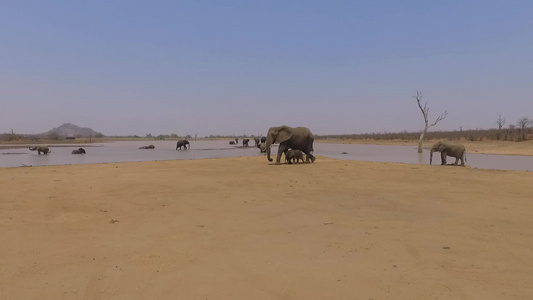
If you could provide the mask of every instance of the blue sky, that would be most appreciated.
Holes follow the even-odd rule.
[[[307,126],[316,134],[417,131],[423,127],[423,120],[412,96],[421,91],[429,106],[432,120],[446,110],[449,115],[434,130],[492,128],[499,113],[512,125],[521,117],[533,117],[533,1],[222,1],[4,1],[0,2],[0,132],[40,133],[68,122],[110,135],[184,134],[266,134],[269,127],[278,125]]]

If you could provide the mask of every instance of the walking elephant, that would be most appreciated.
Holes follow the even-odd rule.
[[[249,139],[246,138],[242,140],[243,144],[244,147],[248,147]]]
[[[437,151],[441,153],[441,165],[446,165],[446,157],[448,156],[456,158],[454,165],[458,165],[459,160],[461,160],[461,166],[464,166],[466,159],[466,151],[464,146],[460,144],[454,144],[442,142],[438,142],[432,146],[430,150],[430,165],[432,162],[433,152]]]
[[[275,143],[279,143],[278,151],[276,160],[276,164],[280,164],[280,161],[282,153],[286,153],[288,149],[300,150],[306,154],[306,163],[313,162],[315,161],[315,157],[310,153],[314,151],[313,147],[314,137],[309,128],[303,127],[295,127],[295,128],[284,125],[277,127],[271,127],[268,132],[266,139],[266,146],[267,158],[269,161],[273,161],[270,155],[271,151],[271,145]]]
[[[300,159],[301,160],[303,164],[304,160],[304,155],[302,151],[297,149],[296,150],[292,149],[291,149],[286,152],[286,161],[288,164],[292,164],[293,163],[298,164]]]
[[[78,148],[80,149],[75,149],[70,153],[75,154],[86,154],[86,151],[82,148]]]
[[[258,138],[254,138],[255,146],[258,147],[259,147],[260,141],[260,139]]]
[[[176,151],[179,147],[180,151],[183,146],[186,149],[184,150],[190,149],[190,144],[188,140],[178,140],[177,142]],[[188,149],[187,147],[188,144]]]
[[[41,152],[44,154],[49,154],[47,153],[51,152],[49,148],[44,146],[30,146],[29,149],[31,151],[37,151],[40,156]]]

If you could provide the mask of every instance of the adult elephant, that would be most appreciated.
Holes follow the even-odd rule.
[[[259,147],[260,141],[260,139],[256,137],[255,139],[254,137],[255,147]]]
[[[30,146],[29,149],[31,151],[37,151],[40,156],[41,152],[44,154],[49,154],[47,153],[51,152],[49,148],[44,146]]]
[[[179,147],[180,151],[183,146],[186,149],[184,150],[190,149],[190,144],[188,140],[178,140],[177,142],[176,151]],[[188,149],[187,147],[188,144]]]
[[[75,154],[86,154],[86,151],[82,148],[78,148],[80,149],[75,149],[70,153]]]
[[[243,144],[244,147],[248,147],[249,140],[250,139],[246,138],[242,140]]]
[[[456,158],[455,165],[458,165],[458,161],[461,160],[461,166],[464,166],[466,159],[466,151],[464,146],[460,144],[455,144],[442,142],[438,142],[432,146],[430,150],[430,165],[432,162],[433,152],[437,151],[441,153],[441,165],[446,165],[446,157],[448,156]]]
[[[280,164],[281,155],[289,149],[301,150],[302,152],[306,154],[306,163],[313,162],[315,161],[315,157],[311,153],[313,149],[314,136],[308,128],[304,127],[295,127],[295,128],[284,125],[277,127],[271,127],[268,132],[265,145],[268,161],[274,161],[270,156],[271,149],[271,145],[275,143],[279,143],[278,152],[276,160],[276,164]]]

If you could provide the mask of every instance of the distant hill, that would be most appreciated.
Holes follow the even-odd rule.
[[[99,136],[97,135],[104,136],[100,133],[95,131],[90,128],[82,127],[69,123],[66,123],[45,133],[43,135],[58,134],[56,135],[67,137],[65,136],[82,137],[92,137]]]

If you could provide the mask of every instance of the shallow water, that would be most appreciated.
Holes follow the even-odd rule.
[[[71,151],[81,146],[71,146],[50,147],[52,152],[48,155],[40,155],[26,148],[16,149],[0,149],[0,167],[38,166],[51,165],[85,164],[123,162],[171,160],[180,159],[194,159],[251,156],[262,156],[258,148],[252,146],[248,147],[229,145],[228,141],[191,141],[191,150],[175,150],[176,141],[154,141],[150,142],[117,142],[86,145],[82,146],[88,153],[84,155],[72,155]],[[415,146],[397,146],[375,145],[315,143],[314,147],[316,155],[340,159],[385,162],[394,162],[414,164],[429,164],[429,153],[426,149],[423,154],[418,154]],[[486,155],[469,153],[467,148],[467,164],[474,168],[533,171],[533,156]],[[440,153],[434,153],[433,164],[440,164]],[[137,149],[148,144],[153,144],[156,149]],[[273,148],[274,159],[278,149]],[[454,162],[454,158],[448,158],[448,163]]]
[[[384,162],[393,162],[413,164],[429,164],[430,154],[426,148],[422,154],[417,153],[417,146],[368,145],[354,144],[330,144],[314,143],[315,154],[338,159]],[[533,156],[505,155],[475,154],[469,153],[467,148],[466,161],[465,165],[469,165],[473,168],[510,170],[533,171]],[[440,152],[435,152],[433,156],[433,164],[439,165],[441,162]],[[447,161],[448,164],[455,162],[455,158],[448,156]]]
[[[6,149],[0,150],[0,163],[0,167],[14,167],[28,165],[34,166],[53,165],[85,164],[122,162],[150,161],[184,159],[196,159],[222,157],[232,157],[260,155],[258,148],[252,147],[241,147],[230,145],[225,141],[205,141],[191,142],[191,150],[176,150],[176,141],[151,141],[149,142],[129,141],[127,142],[118,142],[84,145],[78,145],[70,147],[66,147],[62,145],[58,147],[50,146],[51,153],[47,155],[39,154],[35,151],[31,151],[27,148],[15,149]],[[71,154],[72,150],[80,148],[84,148],[88,154],[83,154],[75,155]],[[150,145],[149,144],[155,145],[155,149],[139,149],[139,147]]]

